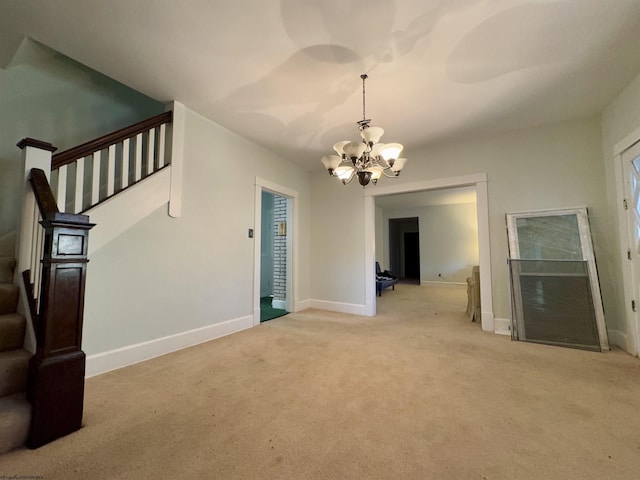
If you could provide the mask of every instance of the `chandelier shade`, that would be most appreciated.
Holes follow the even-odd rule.
[[[361,157],[365,152],[367,147],[364,143],[360,142],[361,143],[353,142],[348,142],[344,147],[344,153],[348,159],[351,159],[352,161],[356,160]]]
[[[405,158],[399,158],[395,160],[395,161],[390,167],[392,171],[397,172],[399,173],[404,167],[405,163],[406,165],[407,159]]]
[[[361,136],[365,143],[370,147],[378,143],[384,132],[383,128],[377,127],[369,127],[361,131]]]
[[[346,180],[350,181],[352,177],[355,170],[351,162],[346,160],[341,162],[335,170],[335,174],[339,179],[344,181]]]
[[[396,160],[403,149],[403,145],[396,143],[392,143],[386,144],[380,149],[380,155],[385,161],[391,165]]]
[[[351,142],[347,140],[348,141],[342,141],[337,143],[333,146],[334,152],[335,150],[337,154],[342,157],[344,154],[344,146],[349,143]]]
[[[340,156],[336,155],[327,155],[322,158],[321,161],[325,168],[331,172],[335,171],[335,170],[341,162],[342,160]]]
[[[361,140],[357,141],[341,141],[334,144],[333,149],[338,155],[327,155],[321,158],[321,162],[331,176],[338,178],[345,185],[349,183],[357,176],[360,185],[364,187],[370,183],[376,184],[383,175],[390,178],[397,177],[405,166],[407,159],[398,157],[403,150],[403,145],[396,143],[383,144],[379,142],[384,132],[383,128],[370,125],[371,120],[366,118],[366,111],[365,82],[368,76],[362,73],[363,119],[356,123],[360,132]]]

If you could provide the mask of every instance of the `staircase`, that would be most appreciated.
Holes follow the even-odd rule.
[[[82,323],[87,255],[104,245],[162,205],[169,203],[169,216],[180,217],[184,107],[174,102],[172,110],[54,155],[55,147],[48,143],[26,137],[17,145],[23,152],[25,191],[22,208],[22,218],[17,231],[17,258],[1,256],[7,251],[0,252],[0,455],[24,444],[33,449],[80,429],[82,422],[85,367],[85,355],[82,349]],[[99,224],[88,243],[88,230]],[[177,110],[179,122],[172,121]],[[13,282],[21,276],[22,280],[18,285]]]
[[[13,283],[13,272],[16,263],[14,258],[7,257],[0,257],[0,454],[6,452],[24,444],[27,438],[30,421],[31,407],[25,396],[28,362],[31,354],[23,349],[26,324],[25,318],[16,312],[19,294],[19,287]]]

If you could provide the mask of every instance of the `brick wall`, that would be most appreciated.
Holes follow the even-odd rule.
[[[274,267],[273,294],[275,300],[286,300],[286,277],[287,267],[286,263],[287,233],[287,198],[275,195],[274,200]]]

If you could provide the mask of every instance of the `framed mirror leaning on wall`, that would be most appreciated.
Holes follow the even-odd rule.
[[[508,213],[506,217],[509,245],[509,265],[512,307],[511,329],[512,339],[516,340],[600,351],[609,350],[604,314],[588,218],[587,207],[516,213]]]

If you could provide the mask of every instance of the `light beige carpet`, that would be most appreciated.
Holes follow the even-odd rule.
[[[22,449],[0,457],[0,475],[42,475],[46,479],[465,479],[640,479],[640,361],[618,350],[605,354],[509,341],[507,337],[484,333],[465,318],[465,289],[398,285],[395,292],[387,289],[378,303],[379,316],[368,318],[310,310],[273,320],[250,330],[87,380],[84,429],[35,451]]]

